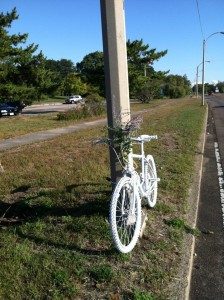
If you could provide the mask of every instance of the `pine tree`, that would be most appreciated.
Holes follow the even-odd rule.
[[[36,71],[40,65],[40,61],[39,57],[42,59],[39,55],[34,56],[35,51],[37,50],[38,46],[33,44],[25,45],[28,37],[28,33],[22,34],[14,34],[10,35],[8,29],[11,28],[13,21],[19,18],[15,7],[11,12],[3,13],[0,14],[0,101],[2,102],[7,99],[12,98],[16,100],[22,100],[33,99],[37,98],[36,86],[37,78],[36,79],[37,73]]]

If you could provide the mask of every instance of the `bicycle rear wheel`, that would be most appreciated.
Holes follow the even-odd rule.
[[[133,189],[133,185],[130,177],[125,176],[120,179],[114,191],[111,199],[110,208],[110,228],[113,241],[115,246],[119,251],[123,253],[127,253],[131,251],[135,246],[138,240],[141,228],[141,201],[138,192],[134,193]]]
[[[147,200],[148,204],[150,207],[154,207],[157,201],[157,196],[158,184],[159,178],[158,180],[156,168],[153,156],[149,155],[147,155],[145,165],[146,186],[147,194]]]

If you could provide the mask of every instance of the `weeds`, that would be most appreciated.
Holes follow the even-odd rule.
[[[80,106],[79,106],[71,110],[64,112],[62,112],[57,115],[57,119],[60,121],[77,120],[84,119],[88,117],[96,116],[100,116],[106,113],[106,107],[100,103],[90,103],[92,104],[88,104]]]
[[[95,266],[90,272],[90,274],[96,282],[111,282],[115,275],[110,266],[106,264],[101,264],[103,265]]]
[[[174,228],[183,229],[186,233],[193,234],[199,234],[202,232],[199,229],[190,227],[190,226],[186,224],[186,222],[182,219],[175,217],[173,219],[169,220],[164,220],[165,224],[166,224],[173,227]]]
[[[134,300],[156,300],[156,298],[150,293],[145,292],[141,292],[135,291],[133,297]]]

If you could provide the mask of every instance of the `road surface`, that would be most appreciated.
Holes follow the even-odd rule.
[[[50,103],[52,104],[47,104],[33,105],[25,107],[22,111],[22,114],[26,115],[31,114],[43,114],[57,112],[61,112],[72,109],[77,107],[77,104],[70,104],[54,103]]]
[[[209,108],[208,112],[207,135],[205,145],[200,197],[198,212],[197,227],[203,232],[196,237],[195,244],[193,267],[191,281],[191,286],[189,300],[224,300],[224,177],[223,173],[224,167],[224,94],[216,94],[206,98]]]

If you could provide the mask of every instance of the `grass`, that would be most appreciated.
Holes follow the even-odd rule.
[[[61,120],[59,121],[57,117],[58,113],[48,113],[50,114],[35,115],[29,116],[31,115],[19,115],[14,117],[0,118],[0,124],[1,128],[0,135],[0,139],[6,139],[21,135],[35,132],[45,130],[57,128],[78,124],[83,122],[83,120]],[[168,103],[173,101],[168,99],[167,101],[161,100],[157,100],[149,104],[143,104],[135,103],[131,104],[131,111],[137,111],[155,107],[162,103]],[[98,119],[106,116],[105,113],[104,115],[95,117],[89,117],[84,120],[86,121],[90,121]],[[68,106],[65,107],[68,108]]]
[[[22,135],[51,129],[64,127],[81,123],[84,121],[82,120],[57,120],[57,113],[50,113],[43,115],[35,115],[31,116],[25,115],[21,115],[14,117],[1,118],[0,121],[1,130],[0,133],[0,139],[6,139]],[[87,118],[85,121],[95,120],[98,117],[93,117],[91,118]]]
[[[205,110],[196,99],[184,99],[169,105],[156,108],[143,114],[144,122],[140,133],[158,134],[159,140],[146,144],[146,153],[151,153],[155,158],[160,179],[158,195],[158,203],[153,210],[147,209],[148,222],[142,239],[130,254],[122,255],[115,250],[112,244],[109,232],[108,216],[111,187],[105,178],[109,176],[109,161],[107,148],[103,146],[92,146],[92,141],[103,135],[100,127],[90,129],[59,137],[55,139],[14,149],[0,153],[0,157],[5,171],[0,178],[0,258],[1,262],[0,277],[0,299],[109,299],[161,300],[169,299],[171,285],[180,265],[183,238],[188,233],[183,229],[188,223],[188,193],[194,168],[195,153],[205,114]]]

